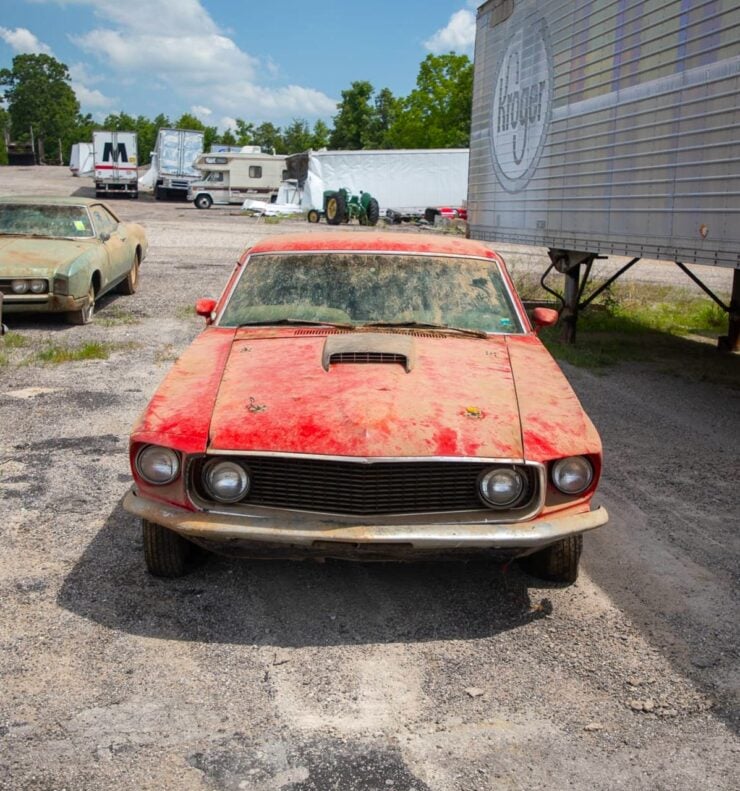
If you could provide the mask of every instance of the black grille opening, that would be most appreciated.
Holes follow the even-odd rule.
[[[229,456],[223,458],[241,463],[250,474],[251,487],[243,503],[270,507],[361,516],[479,510],[486,508],[480,498],[478,482],[480,475],[495,465],[483,462],[424,461],[363,463],[330,460],[277,457],[247,457]],[[196,459],[191,468],[191,485],[199,498],[206,502],[214,502],[202,484],[202,467],[212,457]],[[509,512],[517,514],[530,507],[537,494],[537,478],[532,467],[520,466],[528,479],[530,495]]]
[[[330,365],[351,363],[352,364],[399,364],[406,367],[408,362],[407,358],[404,354],[376,352],[344,352],[332,354],[329,360]]]

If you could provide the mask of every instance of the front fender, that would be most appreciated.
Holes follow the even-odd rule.
[[[107,263],[105,251],[99,248],[85,253],[57,270],[54,279],[63,278],[66,282],[66,294],[76,298],[81,298],[87,295],[90,283],[96,270],[103,270]]]

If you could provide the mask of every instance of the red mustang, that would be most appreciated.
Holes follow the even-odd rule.
[[[562,373],[536,336],[500,257],[480,243],[436,236],[337,232],[267,238],[244,252],[219,300],[201,299],[196,307],[208,326],[173,367],[133,429],[129,448],[134,484],[123,505],[143,520],[145,560],[151,573],[164,577],[185,574],[203,548],[258,557],[315,555],[334,558],[401,559],[482,554],[522,558],[528,571],[553,581],[572,582],[577,576],[583,533],[607,522],[606,510],[590,506],[601,471],[601,441]],[[556,312],[537,308],[532,315],[535,328],[556,321]]]

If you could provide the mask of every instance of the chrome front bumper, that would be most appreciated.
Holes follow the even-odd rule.
[[[199,511],[195,512],[143,498],[132,488],[124,498],[123,508],[132,514],[170,529],[190,538],[212,542],[239,541],[325,550],[331,544],[376,547],[382,549],[383,544],[406,545],[415,550],[457,551],[474,550],[531,551],[551,544],[567,536],[582,533],[604,525],[608,520],[607,509],[600,507],[591,511],[513,523],[488,523],[480,520],[472,521],[469,513],[436,515],[439,521],[430,522],[428,518],[400,519],[397,524],[385,518],[381,523],[362,523],[357,519],[350,521],[345,517],[261,508],[251,513],[238,515]]]

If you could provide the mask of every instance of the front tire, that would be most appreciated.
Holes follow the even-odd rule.
[[[76,325],[86,325],[93,321],[95,306],[95,289],[91,282],[88,293],[87,303],[80,309],[66,313],[66,319],[69,324]]]
[[[347,210],[346,203],[342,194],[335,192],[327,198],[325,212],[327,223],[331,225],[338,225],[345,221]]]
[[[196,567],[203,558],[203,550],[173,531],[147,520],[142,520],[142,527],[145,563],[148,571],[155,576],[169,578],[176,578],[186,575]]]
[[[213,203],[212,199],[209,195],[201,194],[196,197],[194,201],[194,205],[199,209],[209,209]]]
[[[307,215],[307,221],[314,224],[320,222],[320,216],[318,211],[314,209],[310,209]]]
[[[526,557],[522,558],[520,562],[525,571],[532,575],[552,582],[564,584],[572,584],[577,580],[579,569],[579,564],[582,551],[583,539],[582,535],[570,536]]]
[[[118,288],[118,292],[125,295],[132,295],[137,291],[139,282],[140,258],[138,251],[134,254],[134,261],[130,270],[125,280],[121,282]]]

